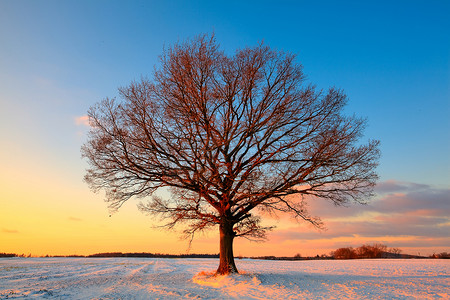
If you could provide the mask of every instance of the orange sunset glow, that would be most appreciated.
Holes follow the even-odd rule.
[[[47,173],[34,174],[24,169],[20,170],[16,164],[16,176],[22,176],[20,183],[13,179],[18,177],[2,176],[1,180],[9,188],[1,190],[1,197],[15,200],[2,205],[0,235],[2,243],[2,251],[36,256],[55,255],[86,255],[103,252],[143,252],[176,254],[191,253],[218,253],[217,232],[213,230],[197,236],[189,249],[187,240],[180,239],[180,232],[153,228],[159,223],[139,211],[136,206],[139,200],[129,202],[117,212],[110,215],[101,193],[93,194],[80,179],[66,182],[60,178],[53,178]],[[421,254],[425,255],[446,251],[447,233],[448,222],[439,224],[445,216],[438,210],[431,211],[414,203],[414,195],[392,193],[379,198],[367,206],[354,204],[350,207],[337,207],[324,201],[310,203],[311,213],[321,215],[327,229],[318,230],[305,223],[297,223],[288,217],[272,218],[268,217],[265,222],[269,225],[278,226],[269,233],[267,242],[260,243],[251,242],[244,239],[237,239],[235,245],[235,256],[293,256],[298,253],[304,256],[328,254],[337,248],[350,246],[355,247],[365,243],[383,243],[391,247],[401,248],[404,253]],[[395,198],[407,207],[406,212],[393,210],[384,212]],[[393,182],[380,183],[380,188],[397,184]],[[20,189],[25,182],[29,189]],[[442,205],[445,205],[445,193],[442,197]],[[436,235],[426,236],[427,231]]]

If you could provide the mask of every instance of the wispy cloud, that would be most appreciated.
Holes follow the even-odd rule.
[[[450,230],[450,189],[441,189],[426,185],[393,181],[379,183],[376,189],[378,195],[369,205],[351,205],[347,207],[337,207],[331,203],[319,200],[309,202],[309,207],[311,214],[320,216],[325,223],[327,230],[319,232],[303,225],[273,231],[270,238],[280,242],[290,240],[300,240],[307,243],[313,243],[325,239],[346,240],[347,242],[352,240],[381,241],[398,239],[397,247],[402,245],[410,247],[414,246],[429,247],[435,246],[450,247],[450,238],[448,234]]]
[[[2,227],[2,231],[3,233],[14,234],[19,233],[19,232],[18,230],[14,230],[3,228]]]
[[[393,181],[379,183],[376,189],[377,195],[369,204],[365,205],[352,204],[347,207],[337,207],[333,204],[322,200],[309,201],[310,210],[313,215],[318,215],[325,219],[356,217],[360,217],[364,215],[366,220],[368,214],[374,215],[381,214],[398,214],[421,215],[425,213],[427,217],[450,216],[450,189],[445,189],[435,188],[428,185],[423,185],[412,183],[397,183]]]
[[[89,121],[89,117],[86,115],[82,116],[75,117],[75,124],[78,126],[88,126],[88,127],[90,126]]]
[[[375,189],[377,193],[381,194],[394,193],[398,193],[407,191],[410,192],[418,190],[428,189],[431,188],[429,185],[415,183],[398,181],[394,180],[389,180],[382,182],[378,183]]]
[[[81,219],[76,217],[72,217],[72,216],[68,218],[70,221],[73,221],[78,222],[83,220]]]

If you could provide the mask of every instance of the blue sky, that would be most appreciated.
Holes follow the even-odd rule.
[[[117,96],[117,88],[143,76],[150,76],[163,48],[199,34],[213,32],[224,50],[230,54],[237,48],[254,45],[261,41],[273,48],[296,53],[309,82],[325,89],[334,86],[344,89],[349,97],[348,113],[369,118],[365,139],[380,139],[382,156],[378,170],[381,181],[410,187],[420,184],[445,195],[440,198],[449,200],[450,176],[450,1],[95,1],[25,1],[0,0],[0,161],[2,168],[0,203],[5,211],[15,211],[15,220],[25,218],[14,207],[41,201],[39,197],[34,200],[25,195],[19,196],[13,186],[21,186],[24,190],[41,188],[49,207],[69,207],[74,205],[73,191],[83,190],[83,208],[105,214],[105,203],[91,208],[93,201],[101,202],[101,196],[91,196],[82,180],[86,163],[80,159],[80,147],[85,139],[87,128],[75,120],[86,114],[88,108],[103,98]],[[2,222],[0,228],[4,232],[26,232],[27,225]],[[422,196],[424,206],[449,208],[440,201],[438,205]],[[90,219],[71,214],[70,219]],[[58,191],[50,192],[53,185],[58,185]],[[450,247],[448,239],[443,243]]]

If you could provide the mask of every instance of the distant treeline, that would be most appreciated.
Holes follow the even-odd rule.
[[[304,260],[345,259],[381,258],[425,258],[446,259],[450,259],[450,253],[444,252],[428,256],[428,257],[416,255],[402,254],[400,249],[396,248],[392,248],[388,249],[385,245],[379,244],[375,244],[371,245],[363,245],[357,248],[347,247],[338,249],[330,253],[330,255],[319,255],[311,257],[302,257],[299,253],[292,257],[263,256],[257,257],[249,257],[237,256],[238,259],[248,258],[253,259],[276,260],[289,260],[287,261]],[[80,255],[67,255],[63,256],[59,255],[55,255],[51,256],[47,255],[44,257],[57,257],[80,258],[105,258],[126,257],[149,258],[219,258],[219,254],[172,254],[150,253],[143,252],[139,253],[105,252],[107,253],[99,253],[86,256]],[[31,254],[0,253],[0,258],[17,257],[31,257]]]
[[[9,253],[0,253],[0,257],[18,257],[18,256],[17,254]]]
[[[330,255],[319,255],[311,257],[303,257],[299,254],[297,254],[293,257],[279,257],[273,256],[249,257],[253,259],[276,260],[315,260],[338,259],[362,259],[385,258],[401,258],[405,259],[416,258],[427,258],[446,259],[450,259],[450,253],[444,252],[438,254],[434,254],[427,257],[418,255],[402,254],[402,250],[398,248],[389,248],[385,245],[381,244],[365,244],[357,248],[349,247],[340,248],[330,253]],[[243,258],[242,256],[237,258]]]
[[[401,257],[401,250],[397,248],[393,248],[388,250],[387,246],[382,244],[375,244],[371,245],[363,245],[357,248],[348,247],[340,248],[330,253],[332,257],[338,259],[353,259],[374,258],[396,258]]]
[[[116,252],[113,252],[109,253],[99,253],[87,256],[88,257],[129,257],[152,258],[219,258],[219,254],[177,254],[179,255],[172,254],[150,253],[126,253]]]
[[[291,257],[281,256],[283,257],[273,256],[269,256],[249,257],[245,257],[239,256],[241,257],[237,257],[238,259],[247,258],[253,259],[272,260],[283,260],[292,261],[303,260],[322,259],[331,259],[331,257],[324,256],[310,257],[301,257],[297,256]]]
[[[146,252],[138,253],[133,253],[111,252],[104,253],[98,253],[86,256],[82,255],[47,255],[43,257],[57,257],[80,258],[105,258],[124,257],[128,257],[151,258],[219,258],[219,254],[172,254],[150,253],[144,253]],[[0,253],[0,257],[31,257],[31,254],[27,255],[23,254],[17,255],[19,254],[7,253]]]
[[[331,252],[330,256],[335,259],[360,259],[383,258],[426,258],[426,257],[418,255],[402,254],[402,250],[398,248],[389,248],[385,245],[381,244],[374,244],[370,245],[366,244],[357,248],[347,247],[338,249],[332,252]],[[446,252],[441,252],[443,253],[430,255],[429,258],[443,258],[447,259],[450,258],[450,254]]]

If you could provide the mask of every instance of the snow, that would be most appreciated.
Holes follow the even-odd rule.
[[[450,299],[450,260],[431,259],[423,260],[355,260],[273,261],[242,259],[235,260],[240,273],[228,276],[212,276],[218,265],[218,259],[175,259],[133,258],[1,258],[0,263],[0,299],[46,298],[69,299],[441,299]]]

